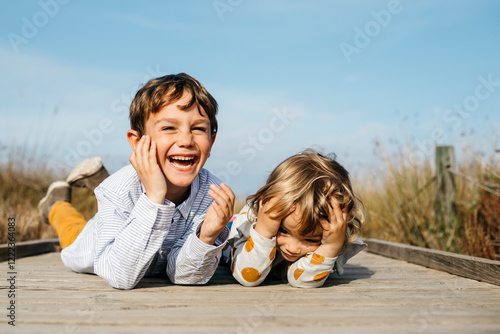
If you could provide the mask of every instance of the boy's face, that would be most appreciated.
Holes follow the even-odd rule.
[[[157,114],[151,114],[145,123],[144,135],[149,135],[157,145],[157,161],[166,178],[167,184],[167,194],[180,194],[187,190],[201,170],[210,155],[211,148],[215,140],[216,135],[211,135],[209,118],[201,106],[199,108],[204,116],[200,115],[196,104],[185,110],[181,110],[178,106],[186,105],[189,101],[191,96],[186,91],[179,100],[171,104],[164,106]]]
[[[301,212],[299,206],[297,209],[282,220],[278,233],[276,236],[277,249],[286,261],[294,262],[308,253],[313,252],[321,245],[321,239],[323,231],[320,227],[312,233],[305,236],[303,236],[298,233],[300,225],[300,218]]]

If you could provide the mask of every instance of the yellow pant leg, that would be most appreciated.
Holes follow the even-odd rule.
[[[61,247],[65,248],[72,244],[87,223],[83,216],[69,203],[64,201],[62,201],[53,205],[49,214],[49,222],[54,228],[58,236]]]

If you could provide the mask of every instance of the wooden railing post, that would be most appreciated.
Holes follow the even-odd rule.
[[[455,163],[454,150],[453,146],[436,146],[436,190],[435,207],[437,218],[440,221],[444,222],[445,226],[449,228],[452,226],[456,217],[456,192],[454,175],[448,169],[455,170]]]

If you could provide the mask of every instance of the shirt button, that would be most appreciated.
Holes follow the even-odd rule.
[[[164,250],[160,253],[164,256],[166,256],[168,253],[168,251],[166,250]]]

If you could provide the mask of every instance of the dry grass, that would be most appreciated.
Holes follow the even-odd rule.
[[[433,163],[430,158],[419,165],[409,164],[407,158],[413,148],[407,146],[398,150],[397,154],[390,156],[384,149],[379,143],[376,149],[382,168],[372,172],[369,183],[357,181],[357,188],[364,204],[367,224],[364,232],[364,236],[429,248],[498,260],[499,251],[498,247],[499,236],[500,198],[460,177],[455,177],[457,212],[455,218],[448,222],[435,211],[436,183],[433,178],[435,174]],[[499,185],[500,167],[499,160],[493,152],[488,159],[477,159],[477,154],[466,155],[458,164],[458,171],[480,181],[482,184]]]
[[[2,186],[0,189],[1,202],[0,203],[0,219],[3,223],[0,226],[1,243],[5,243],[7,239],[6,228],[6,223],[9,217],[14,217],[16,221],[16,240],[19,241],[36,239],[54,237],[54,233],[50,227],[43,224],[39,218],[37,207],[37,203],[44,195],[48,182],[52,177],[48,171],[42,170],[35,174],[23,169],[20,164],[12,162],[7,165],[0,166],[0,182]]]
[[[237,198],[235,199],[234,208],[234,214],[238,214],[243,208],[246,204],[246,198]]]
[[[39,162],[35,162],[28,158],[22,157],[17,158],[11,157],[8,163],[0,165],[0,222],[0,243],[6,243],[8,236],[6,232],[8,218],[14,217],[16,221],[16,241],[22,241],[57,237],[52,227],[42,222],[38,212],[38,203],[45,195],[46,191],[51,183],[56,180],[64,179],[67,173],[63,171],[56,172],[48,169],[46,164]],[[84,216],[87,219],[91,218],[97,209],[96,201],[92,194],[92,192],[86,189],[75,189],[73,192],[73,202],[75,206]]]

